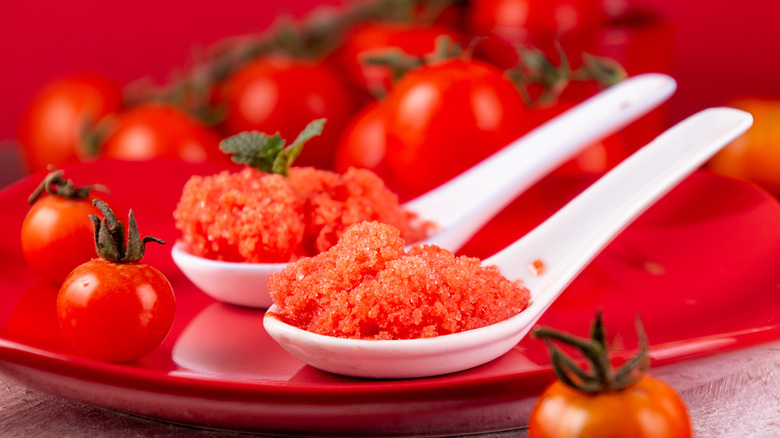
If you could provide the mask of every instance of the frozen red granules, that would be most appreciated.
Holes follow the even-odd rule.
[[[424,238],[431,224],[419,223],[399,205],[397,196],[387,189],[381,179],[371,171],[360,169],[350,169],[344,174],[306,167],[302,168],[292,167],[289,171],[289,178],[248,168],[236,173],[223,172],[213,176],[194,176],[185,184],[182,196],[173,215],[189,253],[212,259],[228,261],[263,262],[286,262],[305,256],[315,255],[331,247],[349,225],[364,221],[379,221],[400,229],[405,240],[414,242]]]
[[[269,288],[273,299],[278,308],[277,315],[283,322],[319,334],[345,338],[380,339],[409,339],[436,336],[470,330],[499,322],[517,314],[529,305],[530,292],[519,283],[506,280],[495,267],[482,265],[477,258],[459,257],[436,246],[418,245],[406,251],[399,230],[391,226],[374,222],[362,222],[348,228],[335,246],[317,256],[299,260],[269,278]]]

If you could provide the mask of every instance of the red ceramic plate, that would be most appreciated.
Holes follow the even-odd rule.
[[[474,369],[441,377],[412,380],[378,381],[338,377],[304,365],[277,346],[262,329],[263,313],[217,303],[194,287],[174,266],[168,248],[150,247],[145,260],[167,274],[177,294],[178,306],[173,329],[162,347],[137,362],[125,364],[102,363],[79,356],[63,341],[54,317],[55,288],[41,283],[24,264],[18,241],[20,225],[27,210],[26,197],[40,180],[38,176],[23,180],[0,192],[0,328],[0,364],[5,372],[33,386],[58,395],[130,413],[199,426],[283,434],[374,434],[397,435],[454,434],[521,427],[527,417],[528,398],[539,394],[552,378],[543,342],[527,339],[501,358]],[[603,252],[564,293],[540,322],[585,335],[596,307],[602,308],[618,360],[629,355],[636,346],[634,319],[640,315],[651,342],[654,366],[739,348],[780,338],[780,269],[780,204],[753,186],[701,172],[693,175],[634,223]],[[183,184],[190,175],[215,173],[218,168],[160,161],[137,163],[105,161],[68,167],[65,175],[79,184],[102,182],[110,187],[118,210],[133,208],[143,235],[151,234],[173,243],[178,236],[171,215]],[[589,182],[582,178],[574,180],[548,180],[536,186],[497,218],[463,250],[483,256],[527,231]]]

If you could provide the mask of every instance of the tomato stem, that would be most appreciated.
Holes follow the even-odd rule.
[[[145,252],[145,244],[149,242],[155,242],[163,245],[167,242],[152,236],[147,236],[141,239],[135,218],[132,209],[129,213],[127,242],[125,242],[125,228],[105,202],[95,198],[92,203],[104,214],[103,220],[94,215],[88,215],[95,227],[95,242],[97,253],[102,259],[114,263],[131,263],[140,261]]]
[[[83,199],[87,197],[92,190],[102,191],[108,193],[109,191],[106,186],[100,184],[96,184],[79,187],[75,186],[72,180],[63,178],[64,170],[59,170],[50,165],[48,168],[49,172],[41,183],[36,188],[28,198],[28,203],[32,204],[44,193],[70,199]]]
[[[454,39],[447,35],[441,35],[435,39],[435,46],[433,51],[425,55],[421,56],[410,55],[402,50],[397,48],[391,48],[367,55],[363,56],[360,60],[361,63],[373,65],[380,65],[389,68],[392,74],[392,78],[393,82],[397,82],[408,72],[421,66],[437,62],[460,57],[464,55],[464,51],[462,47],[456,43]],[[470,51],[465,54],[470,57]]]
[[[222,82],[243,66],[259,57],[275,54],[283,54],[300,59],[319,59],[331,52],[356,25],[373,21],[431,24],[449,5],[463,2],[463,0],[378,0],[353,2],[342,8],[324,7],[316,8],[301,21],[288,17],[281,17],[265,32],[255,35],[222,40],[208,50],[201,59],[195,59],[190,70],[163,87],[149,87],[142,90],[136,85],[130,94],[133,101],[138,102],[150,100],[170,103],[209,124],[219,123],[224,117],[224,109],[212,101],[212,92]]]
[[[560,61],[557,66],[540,50],[536,48],[515,47],[518,57],[518,64],[507,70],[506,74],[516,85],[529,107],[554,105],[564,90],[573,82],[577,81],[581,82],[594,81],[602,88],[606,88],[615,84],[626,78],[626,71],[615,61],[605,57],[600,57],[585,53],[583,57],[583,65],[576,70],[572,70],[570,60],[559,43],[554,44]],[[528,89],[535,84],[541,85],[542,91],[538,98],[534,102]]]
[[[649,357],[647,353],[647,343],[646,334],[639,319],[637,318],[637,331],[640,345],[638,353],[616,371],[611,366],[609,350],[606,340],[606,334],[602,316],[602,310],[598,309],[591,330],[590,338],[582,338],[547,327],[536,327],[532,333],[533,337],[543,339],[548,347],[551,363],[556,377],[565,384],[585,393],[592,394],[623,389],[635,383],[647,370],[649,366]],[[590,373],[551,341],[554,340],[572,346],[579,350],[589,364]]]
[[[595,80],[600,86],[605,88],[614,85],[623,80],[627,77],[627,73],[619,63],[614,60],[609,58],[596,56],[588,53],[583,53],[583,66],[572,74],[572,79],[582,81]]]

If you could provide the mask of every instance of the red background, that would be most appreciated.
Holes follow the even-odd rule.
[[[114,2],[91,0],[71,0],[67,2],[33,2],[0,1],[0,37],[3,63],[1,87],[2,109],[0,120],[0,141],[14,139],[19,118],[26,103],[43,84],[61,75],[86,70],[106,73],[125,83],[147,77],[163,83],[174,69],[186,66],[196,48],[207,46],[224,37],[264,30],[278,13],[301,17],[312,5],[322,4],[337,5],[339,1],[284,0],[276,1],[225,0],[217,2],[188,2],[177,0]],[[670,122],[674,122],[703,107],[726,104],[730,99],[748,94],[780,96],[780,33],[775,18],[780,16],[780,3],[763,0],[745,0],[738,2],[727,0],[630,0],[635,4],[658,12],[673,26],[675,33],[672,74],[678,81],[678,91],[671,101]],[[648,58],[662,54],[647,53]]]

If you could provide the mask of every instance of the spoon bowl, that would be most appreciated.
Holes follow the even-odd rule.
[[[248,263],[220,261],[197,256],[188,252],[183,242],[176,242],[171,251],[173,261],[185,275],[201,290],[212,297],[222,302],[244,307],[259,308],[268,308],[272,303],[267,286],[268,277],[284,268],[288,263]]]
[[[268,334],[290,353],[307,364],[325,371],[354,377],[395,379],[428,377],[465,370],[488,362],[506,353],[522,339],[566,287],[599,252],[632,221],[713,155],[751,126],[753,118],[746,112],[729,108],[715,108],[702,111],[677,124],[616,167],[543,223],[513,244],[483,262],[487,265],[495,265],[510,280],[522,279],[531,292],[531,305],[511,318],[482,328],[436,337],[406,340],[364,340],[339,338],[312,333],[289,325],[275,317],[276,304],[264,315],[264,326]],[[535,261],[542,261],[545,270],[533,276],[527,266]]]
[[[435,337],[404,340],[376,340],[348,339],[316,334],[285,323],[272,315],[277,309],[274,304],[267,310],[263,323],[268,334],[286,350],[301,361],[316,368],[336,374],[354,377],[388,379],[420,378],[445,374],[473,368],[499,357],[516,345],[527,333],[535,321],[533,315],[527,310],[503,321],[476,329]]]
[[[461,248],[476,232],[515,198],[547,174],[586,147],[616,131],[648,112],[670,97],[676,89],[676,82],[670,77],[662,74],[650,73],[629,78],[570,109],[520,138],[448,182],[404,204],[403,208],[423,219],[435,223],[438,229],[419,244],[433,244],[454,252]],[[287,263],[241,263],[212,260],[190,254],[181,242],[172,247],[172,258],[185,275],[200,289],[217,300],[235,305],[265,309],[273,304],[267,287],[267,277],[283,268]]]

